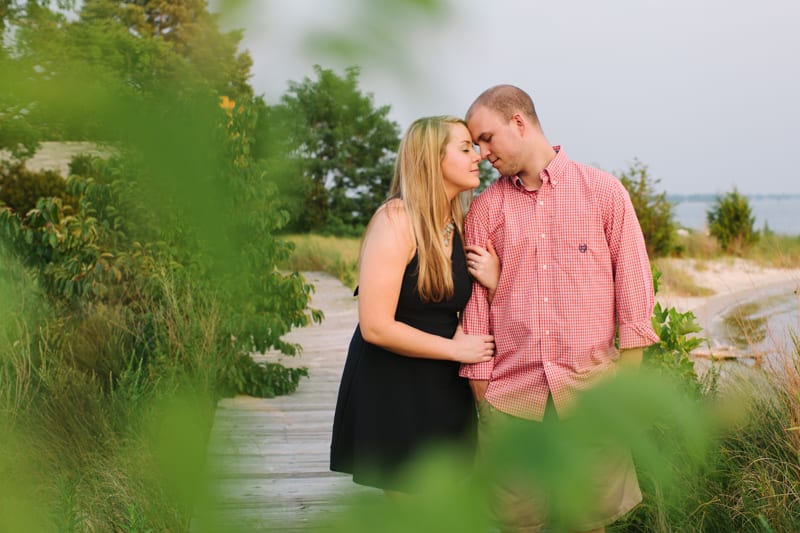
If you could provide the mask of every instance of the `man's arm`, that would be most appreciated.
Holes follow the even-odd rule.
[[[462,326],[465,333],[475,335],[484,335],[489,334],[489,303],[486,288],[478,282],[474,281],[472,294],[462,314]],[[464,233],[466,245],[476,245],[486,247],[489,239],[489,209],[487,191],[483,192],[471,205],[465,220]],[[488,380],[494,365],[494,359],[487,362],[472,364],[462,364],[458,375],[473,380]]]
[[[655,300],[651,269],[640,225],[628,193],[619,181],[614,178],[615,186],[612,192],[606,218],[606,235],[609,247],[614,275],[616,310],[619,332],[620,363],[636,367],[640,364],[642,356],[641,349],[660,340],[651,323]]]

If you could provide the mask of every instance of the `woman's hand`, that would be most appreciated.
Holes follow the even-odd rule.
[[[479,282],[489,291],[490,301],[493,296],[497,286],[501,270],[500,262],[491,241],[487,241],[487,248],[475,245],[465,246],[468,272]]]
[[[454,350],[452,359],[458,362],[469,364],[485,362],[489,361],[493,357],[495,346],[493,336],[489,335],[468,335],[463,332],[461,325],[459,325],[453,338]]]

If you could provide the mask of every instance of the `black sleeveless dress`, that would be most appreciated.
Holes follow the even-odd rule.
[[[333,425],[330,464],[330,470],[352,474],[355,483],[392,490],[410,490],[402,482],[403,467],[431,445],[453,444],[454,453],[464,453],[467,459],[471,459],[476,439],[476,413],[468,380],[458,376],[459,366],[458,362],[409,357],[395,354],[365,341],[357,327],[351,341],[340,387]],[[464,252],[458,232],[454,232],[452,260],[454,287],[454,296],[447,301],[422,303],[416,288],[418,259],[414,257],[405,270],[395,316],[397,320],[429,333],[452,339],[458,324],[458,314],[465,306],[472,292],[472,280],[467,270]]]

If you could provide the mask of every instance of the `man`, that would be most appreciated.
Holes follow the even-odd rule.
[[[610,374],[619,363],[639,367],[643,348],[659,340],[650,323],[654,302],[652,276],[641,230],[628,194],[618,179],[600,170],[571,161],[559,146],[552,146],[545,137],[530,96],[515,86],[499,85],[480,94],[465,116],[474,142],[482,155],[502,176],[474,200],[465,223],[466,245],[493,245],[503,267],[496,290],[490,296],[478,282],[463,315],[464,330],[470,334],[494,334],[497,354],[491,362],[461,366],[461,376],[469,378],[479,407],[481,440],[485,441],[499,419],[525,419],[536,422],[566,415],[575,394]],[[602,479],[587,480],[587,487],[602,487],[602,494],[591,494],[598,509],[590,509],[576,531],[600,531],[642,501],[629,451],[613,457],[598,457],[605,468]],[[536,531],[547,523],[543,503],[506,492],[499,503],[515,529]],[[621,353],[614,347],[617,333]],[[529,504],[529,513],[519,509]]]

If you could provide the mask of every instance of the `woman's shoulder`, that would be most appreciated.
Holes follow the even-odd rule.
[[[367,230],[367,234],[377,234],[384,238],[392,239],[407,244],[414,245],[413,232],[405,205],[402,199],[398,197],[389,199],[378,208],[374,214]]]
[[[386,201],[378,208],[373,216],[372,224],[388,225],[392,227],[405,229],[410,228],[410,220],[403,198],[395,197]]]
[[[406,216],[406,207],[403,199],[397,196],[395,196],[385,201],[376,211],[375,216],[381,214],[384,216],[397,215],[402,216]]]

